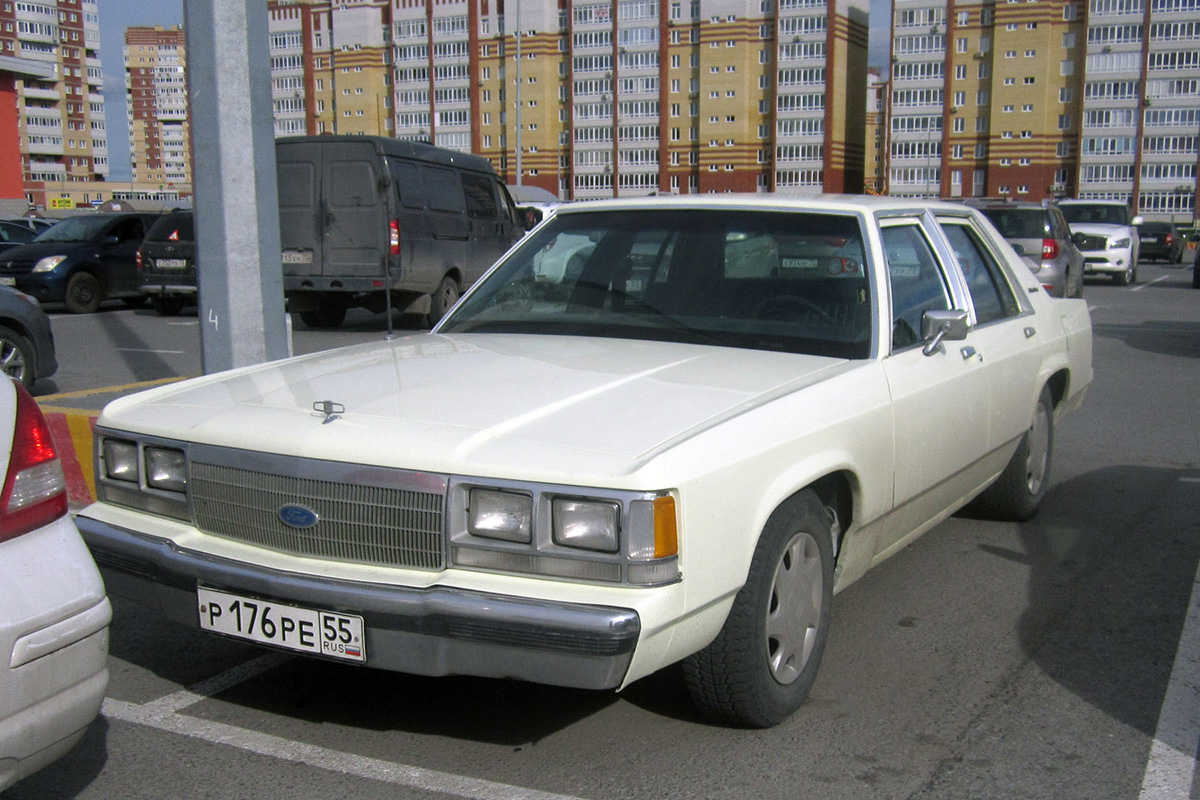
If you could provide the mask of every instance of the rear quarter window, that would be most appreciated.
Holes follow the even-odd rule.
[[[399,195],[401,204],[406,208],[423,209],[427,204],[427,194],[421,178],[421,171],[414,164],[402,162],[391,162],[390,167],[394,185]]]
[[[430,167],[422,166],[420,169],[422,180],[428,196],[428,207],[433,211],[454,212],[461,213],[464,209],[464,196],[461,184],[453,170],[437,167]]]

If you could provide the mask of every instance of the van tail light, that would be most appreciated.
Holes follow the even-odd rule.
[[[48,524],[67,514],[68,506],[65,477],[46,421],[36,402],[21,383],[13,381],[16,392],[15,426],[8,468],[0,495],[0,543]]]
[[[141,247],[136,251],[135,260],[135,268],[138,273],[143,273],[144,269],[143,261],[143,257]]]
[[[398,219],[391,219],[389,222],[389,235],[390,255],[395,256],[400,255],[400,228]]]
[[[1051,238],[1044,238],[1042,246],[1042,256],[1043,260],[1052,260],[1057,257],[1059,253],[1059,249],[1057,241]]]

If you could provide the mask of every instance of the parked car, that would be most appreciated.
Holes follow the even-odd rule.
[[[143,303],[136,267],[136,253],[146,231],[158,216],[151,214],[117,213],[90,213],[67,218],[37,236],[34,241],[0,254],[0,285],[14,286],[45,303],[63,303],[72,313],[90,313],[96,311],[105,299],[120,298],[132,307]]]
[[[1073,242],[1070,228],[1057,205],[1049,201],[1041,202],[981,199],[964,201],[969,205],[979,209],[995,226],[1019,254],[1030,257],[1031,266],[1042,285],[1053,297],[1082,297],[1084,258]]]
[[[4,379],[0,385],[0,473],[5,477],[0,502],[0,651],[5,655],[0,661],[0,792],[50,763],[74,747],[99,712],[108,682],[107,653],[111,609],[99,573],[69,515],[65,479],[44,418],[35,401],[19,382]]]
[[[27,388],[32,389],[37,379],[51,377],[57,370],[56,352],[49,318],[36,299],[10,287],[0,286],[0,368],[7,377],[20,381]]]
[[[422,143],[380,137],[324,135],[280,138],[276,143],[284,289],[289,308],[309,327],[339,327],[350,307],[363,307],[378,313],[390,309],[427,314],[432,323],[441,318],[463,292],[524,234],[523,224],[505,188],[487,159]]]
[[[136,266],[141,277],[139,290],[149,298],[151,305],[160,316],[176,316],[186,305],[195,305],[197,294],[197,273],[195,257],[194,219],[191,211],[178,211],[164,214],[150,228],[136,254]]]
[[[1116,285],[1130,285],[1136,282],[1140,243],[1136,227],[1143,223],[1143,217],[1133,215],[1128,205],[1122,201],[1078,200],[1059,200],[1059,205],[1073,233],[1075,243],[1084,256],[1084,274],[1109,274]]]
[[[1182,263],[1185,244],[1185,240],[1174,223],[1168,222],[1150,221],[1143,222],[1139,229],[1140,251],[1141,257],[1146,259],[1163,260],[1170,264]]]
[[[620,688],[678,661],[697,707],[714,718],[745,726],[771,726],[798,709],[814,680],[829,628],[832,596],[975,497],[981,513],[1021,520],[1035,514],[1048,486],[1056,423],[1080,402],[1092,378],[1090,314],[1082,299],[1053,300],[986,218],[964,205],[875,197],[800,200],[768,195],[721,195],[600,201],[564,205],[501,260],[432,332],[293,358],[158,388],[108,404],[97,422],[97,501],[76,518],[113,594],[127,596],[205,632],[351,664],[427,675],[470,674],[593,689]],[[538,280],[538,257],[564,238],[595,243],[577,276],[569,269],[557,286]]]
[[[13,247],[30,242],[37,234],[32,228],[16,222],[0,221],[0,254]]]

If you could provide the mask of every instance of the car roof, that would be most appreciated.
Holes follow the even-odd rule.
[[[961,214],[969,209],[962,204],[935,200],[868,195],[828,194],[818,196],[793,194],[783,191],[769,194],[753,193],[735,193],[656,196],[578,201],[557,207],[555,215],[585,213],[594,211],[678,209],[710,210],[715,209],[738,210],[805,211],[817,213],[859,213],[863,214],[884,213],[907,213],[918,214],[928,209]]]

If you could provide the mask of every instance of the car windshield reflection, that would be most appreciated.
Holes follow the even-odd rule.
[[[556,334],[643,339],[781,351],[845,358],[865,358],[870,354],[871,306],[860,221],[850,214],[641,209],[562,214],[533,234],[457,308],[437,330],[446,333],[489,332]]]

